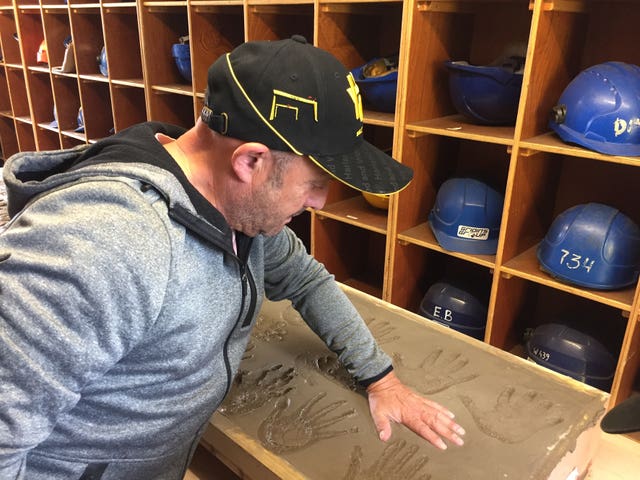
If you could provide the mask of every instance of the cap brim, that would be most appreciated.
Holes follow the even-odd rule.
[[[357,190],[375,194],[388,194],[395,193],[405,188],[413,178],[413,170],[409,167],[398,162],[371,144],[363,140],[355,149],[347,153],[339,155],[308,155],[315,163],[339,181]]]
[[[638,432],[640,431],[640,395],[634,395],[614,407],[606,413],[601,422],[601,428],[604,432],[612,434],[624,434]]]

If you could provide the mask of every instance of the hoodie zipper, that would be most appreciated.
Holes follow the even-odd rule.
[[[194,234],[221,249],[227,254],[232,256],[238,262],[242,293],[240,304],[240,311],[234,325],[225,341],[223,349],[223,357],[227,378],[225,397],[230,389],[233,378],[228,349],[231,337],[239,325],[243,328],[247,327],[250,323],[255,311],[257,300],[257,291],[254,279],[248,267],[248,251],[251,245],[247,245],[245,259],[240,258],[236,253],[229,249],[225,243],[220,241],[219,236],[223,232],[211,224],[204,223],[199,218],[183,207],[177,205],[169,210],[170,217],[182,225]],[[245,304],[250,293],[249,304],[245,314]]]
[[[255,311],[257,299],[257,293],[255,283],[253,277],[248,269],[248,264],[244,262],[236,255],[240,269],[240,275],[242,291],[241,304],[241,309],[233,328],[224,343],[223,354],[227,376],[227,383],[225,391],[225,397],[229,392],[233,378],[231,366],[228,353],[228,348],[231,337],[241,322],[241,328],[247,327],[250,323],[253,317]],[[249,289],[249,305],[244,315],[246,299]]]

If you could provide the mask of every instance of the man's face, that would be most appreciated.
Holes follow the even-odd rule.
[[[291,221],[293,216],[300,214],[307,208],[321,209],[325,203],[331,177],[306,157],[295,156],[286,163],[283,170],[279,171],[275,163],[271,163],[269,175],[253,184],[251,193],[237,206],[236,225],[231,226],[250,236],[261,234],[269,236],[275,235],[283,229],[285,225]]]

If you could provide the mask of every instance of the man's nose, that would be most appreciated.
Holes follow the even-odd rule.
[[[326,202],[327,197],[329,188],[328,184],[326,187],[322,188],[316,189],[309,195],[305,204],[305,208],[322,209]]]

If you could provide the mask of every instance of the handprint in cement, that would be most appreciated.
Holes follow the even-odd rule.
[[[469,360],[464,356],[458,353],[446,353],[439,348],[432,351],[418,366],[412,367],[405,365],[403,358],[400,354],[394,353],[394,364],[398,367],[397,372],[398,376],[404,380],[417,390],[426,395],[430,395],[447,389],[454,385],[460,384],[477,378],[480,374],[468,372],[468,368]]]
[[[250,340],[247,345],[244,352],[242,357],[241,360],[249,360],[253,358],[254,358],[256,344],[252,341]]]
[[[278,342],[284,340],[287,334],[287,322],[282,319],[275,319],[263,315],[259,315],[253,331],[253,337],[266,342],[276,341]]]
[[[301,316],[297,310],[292,305],[288,305],[284,310],[281,315],[282,318],[287,324],[295,326],[305,324]]]
[[[295,361],[297,367],[301,374],[311,386],[318,383],[313,379],[314,374],[321,375],[330,380],[338,384],[351,390],[356,390],[357,386],[354,378],[346,369],[334,353],[307,353],[298,355]]]
[[[262,423],[258,430],[258,435],[264,445],[272,451],[279,454],[303,449],[321,440],[332,438],[349,433],[357,433],[357,427],[338,429],[333,429],[334,425],[357,415],[355,409],[340,409],[348,402],[340,400],[320,406],[319,402],[327,395],[324,391],[313,397],[300,407],[292,411],[291,398],[283,398],[277,401],[275,408]]]
[[[263,370],[257,373],[245,370],[239,371],[235,378],[229,393],[219,411],[226,415],[243,415],[254,411],[262,406],[271,399],[283,397],[294,388],[290,386],[297,372],[292,368],[285,369],[280,364]]]
[[[513,444],[522,442],[540,430],[562,423],[564,419],[556,413],[558,406],[550,401],[546,400],[542,394],[531,390],[527,390],[523,392],[518,392],[515,387],[507,387],[499,395],[494,406],[490,409],[481,409],[470,396],[461,395],[460,399],[469,411],[480,430],[487,435],[504,443]]]
[[[401,337],[395,334],[396,332],[396,327],[391,324],[391,322],[384,320],[380,320],[374,317],[365,318],[365,322],[373,335],[379,344],[387,344],[399,339]]]
[[[417,455],[418,449],[416,445],[407,446],[407,442],[401,439],[390,442],[385,448],[381,456],[377,457],[367,469],[362,465],[363,453],[361,446],[355,446],[352,453],[349,468],[342,480],[431,480],[431,475],[425,472],[423,468],[429,460],[426,455]]]

